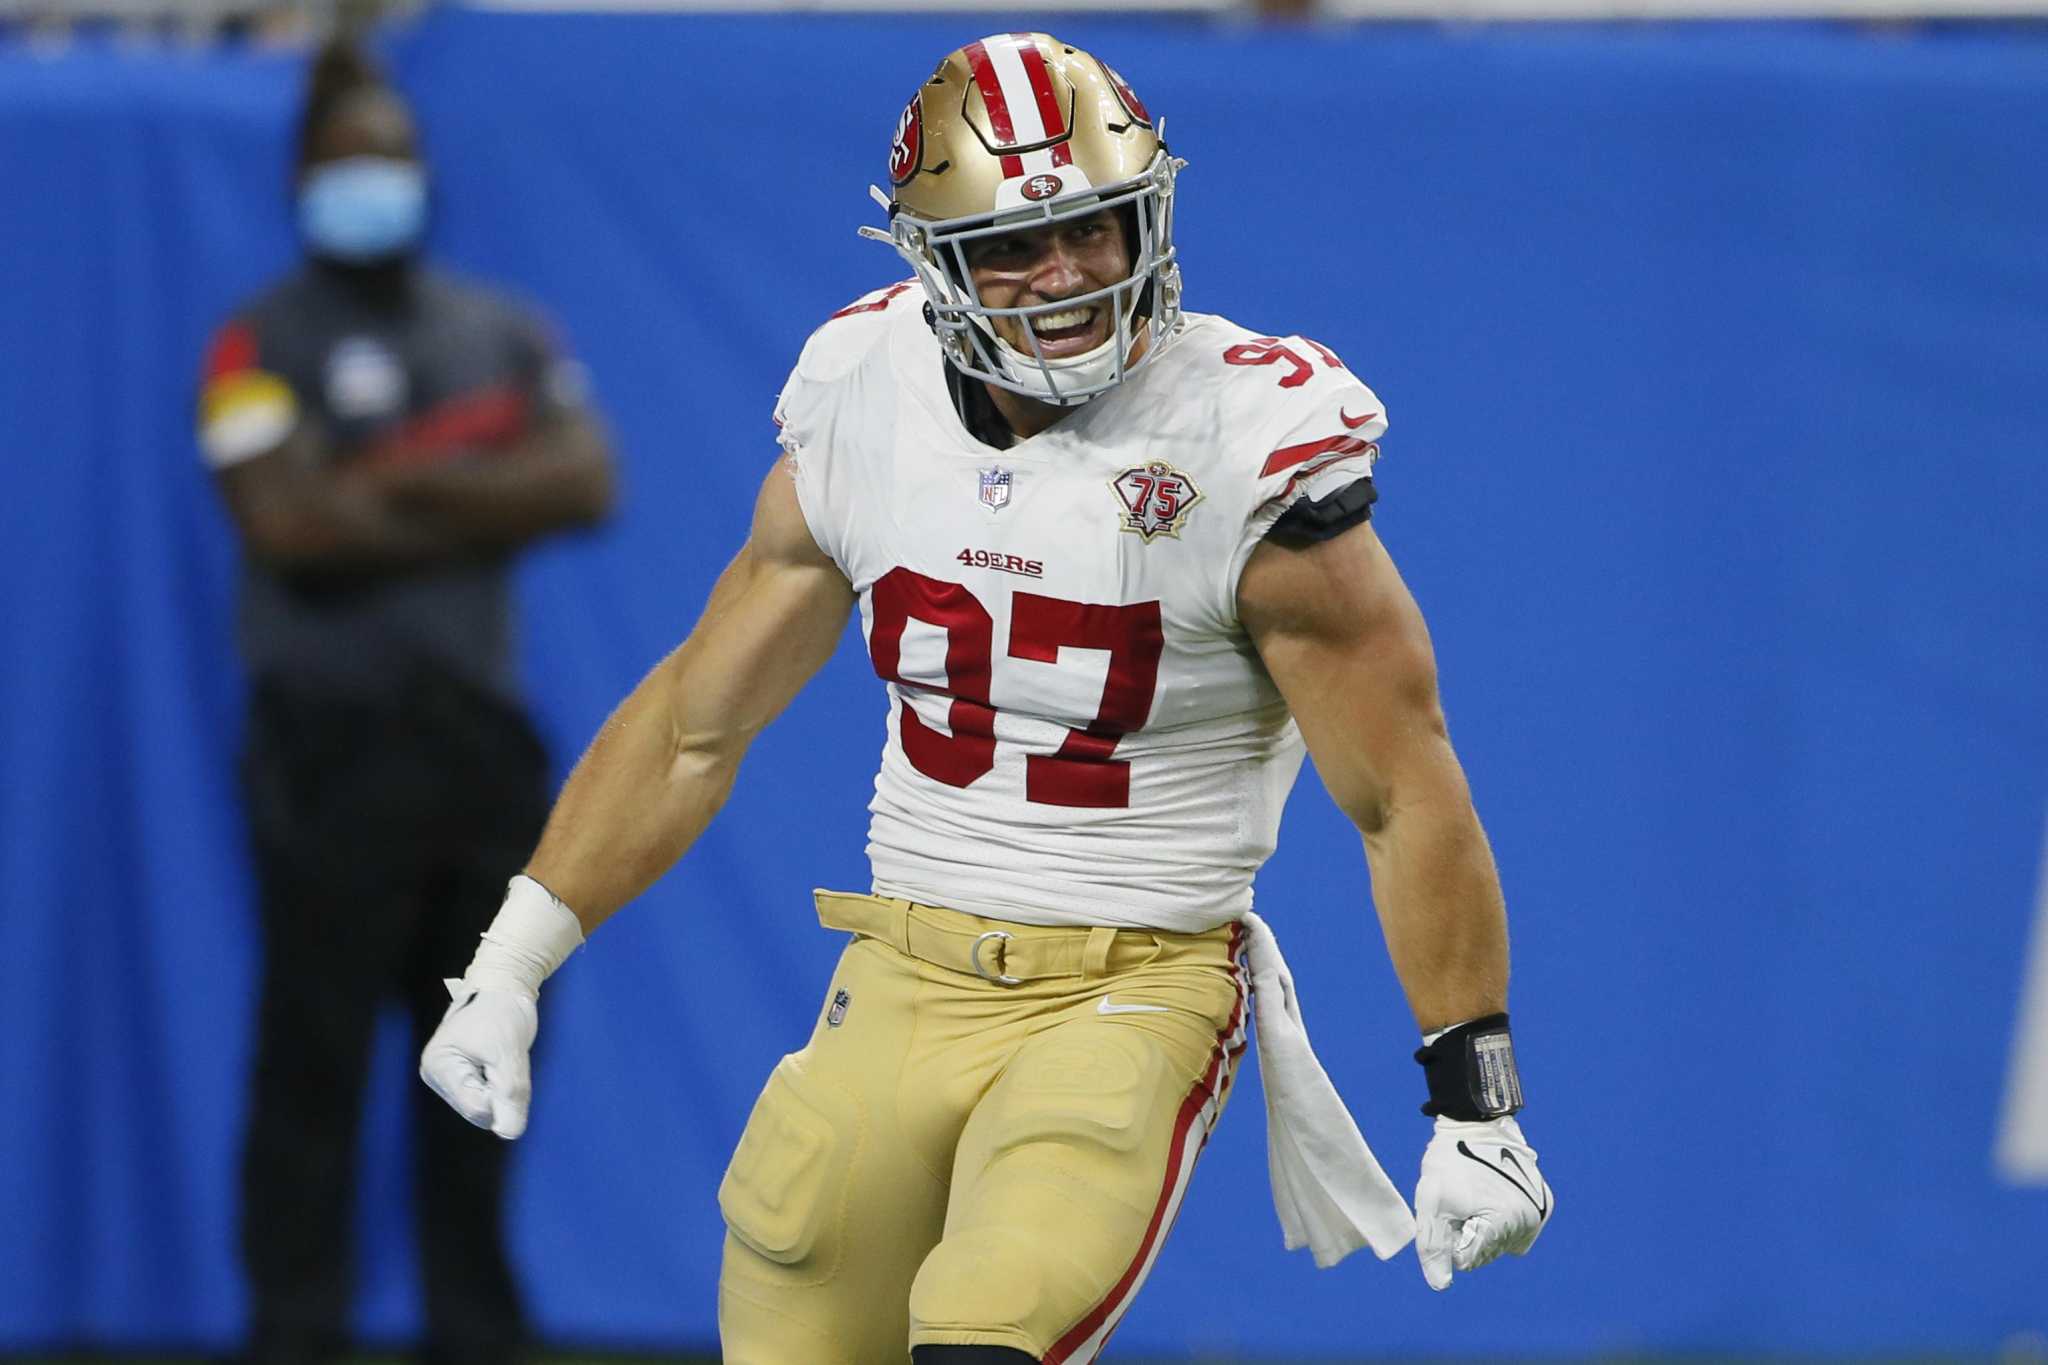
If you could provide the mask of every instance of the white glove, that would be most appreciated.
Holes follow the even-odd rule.
[[[1503,1252],[1525,1255],[1542,1230],[1555,1206],[1555,1197],[1537,1167],[1537,1157],[1511,1116],[1485,1122],[1464,1122],[1438,1116],[1434,1134],[1424,1154],[1415,1199],[1417,1250],[1425,1280],[1439,1292],[1451,1284],[1454,1271],[1471,1271],[1490,1262]]]
[[[538,1031],[536,1001],[513,991],[474,988],[457,979],[446,983],[454,1000],[420,1056],[420,1075],[423,1081],[466,1120],[507,1140],[518,1138],[526,1128],[531,1094],[529,1051]]]
[[[531,1097],[530,1050],[537,1033],[537,996],[540,985],[584,941],[580,924],[573,912],[536,881],[522,874],[511,879],[503,906],[482,939],[464,978],[444,982],[454,1000],[420,1056],[420,1079],[468,1121],[509,1141],[524,1133]]]

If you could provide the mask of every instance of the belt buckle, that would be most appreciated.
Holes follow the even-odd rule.
[[[975,939],[970,950],[970,964],[977,975],[993,983],[1008,986],[1022,985],[1022,979],[1004,974],[1000,969],[1002,949],[998,948],[998,970],[992,974],[982,963],[981,956],[984,945],[991,940],[1010,941],[1014,935],[1005,931],[989,931],[981,934]]]

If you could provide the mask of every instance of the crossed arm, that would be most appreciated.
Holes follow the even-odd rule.
[[[296,575],[402,569],[505,550],[553,530],[594,523],[607,514],[613,499],[613,471],[606,443],[595,419],[578,408],[552,412],[510,448],[470,459],[450,459],[392,468],[334,466],[323,457],[326,436],[316,423],[303,423],[273,451],[229,467],[217,476],[223,494],[250,556],[283,573]]]
[[[1430,640],[1422,615],[1369,522],[1327,541],[1297,548],[1267,540],[1254,551],[1239,581],[1239,617],[1290,708],[1328,791],[1361,833],[1383,935],[1419,1028],[1426,1033],[1506,1009],[1508,962],[1505,910],[1494,862],[1445,727]]]

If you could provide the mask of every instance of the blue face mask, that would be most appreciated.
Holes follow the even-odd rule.
[[[313,169],[302,181],[298,198],[299,226],[306,241],[315,253],[356,265],[387,259],[410,251],[422,238],[426,216],[426,184],[422,168],[414,162],[362,155],[330,162]]]

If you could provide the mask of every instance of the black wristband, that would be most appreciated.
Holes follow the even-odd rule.
[[[1515,1113],[1524,1105],[1506,1013],[1495,1013],[1456,1026],[1415,1052],[1415,1060],[1423,1066],[1431,1098],[1420,1108],[1423,1115],[1472,1122],[1490,1120]]]

